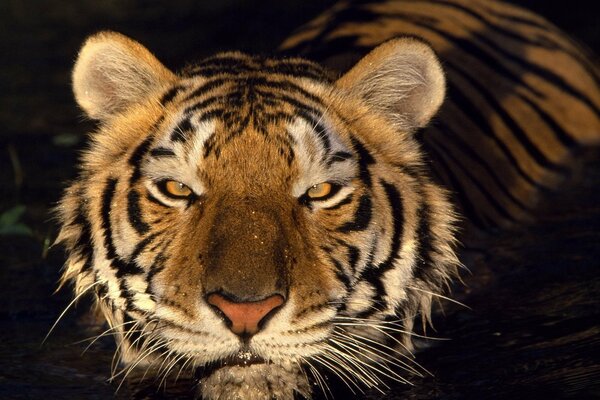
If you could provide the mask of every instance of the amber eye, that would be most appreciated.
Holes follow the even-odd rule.
[[[325,182],[312,186],[306,193],[309,199],[315,200],[322,199],[326,197],[331,194],[333,187],[332,183]]]
[[[180,182],[172,180],[167,180],[161,182],[159,186],[166,195],[171,197],[178,198],[187,198],[191,196],[192,192],[190,188],[184,184]]]

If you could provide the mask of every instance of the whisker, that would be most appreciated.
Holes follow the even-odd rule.
[[[362,393],[365,393],[360,386],[349,376],[347,374],[344,370],[340,370],[337,366],[331,364],[325,359],[322,358],[328,355],[325,353],[313,357],[313,359],[321,364],[327,368],[335,374],[349,389],[354,395],[358,394],[354,391],[354,388],[350,384],[350,383],[358,390]],[[350,368],[347,369],[350,370]]]
[[[96,281],[83,290],[68,304],[58,317],[42,341],[41,346],[43,346],[48,338],[52,333],[58,324],[70,308],[84,295],[92,288],[100,283],[100,281]]]
[[[398,382],[404,383],[411,384],[408,380],[400,375],[393,371],[382,362],[372,357],[367,356],[363,352],[362,356],[372,362],[370,363],[364,361],[357,357],[353,357],[357,362],[372,370],[376,371],[380,374],[385,376]],[[338,340],[334,339],[330,339],[332,343],[334,343],[343,348],[354,351],[355,349],[362,350],[360,346],[352,346],[348,343],[344,343]],[[390,372],[387,372],[377,367],[378,365],[386,369]],[[384,382],[384,385],[387,389],[387,386]]]
[[[407,288],[423,292],[439,298],[443,299],[461,306],[469,310],[472,310],[472,308],[465,304],[461,302],[446,296],[423,289],[417,287],[411,286],[407,286]]]
[[[345,352],[338,348],[331,346],[329,355],[331,356],[340,363],[345,363],[351,365],[354,369],[350,368],[349,371],[353,372],[356,377],[364,384],[369,387],[376,387],[380,384],[386,385],[382,382],[380,378],[364,367],[372,368],[368,364],[360,360],[352,355]]]
[[[400,359],[389,354],[384,352],[384,351],[373,346],[362,342],[354,338],[348,337],[339,337],[338,335],[337,339],[343,342],[352,347],[359,352],[366,351],[374,356],[385,360],[385,362],[393,365],[404,370],[420,377],[424,377],[421,373],[408,364],[404,362]]]
[[[340,326],[363,327],[369,327],[381,331],[382,333],[387,330],[392,332],[404,334],[414,337],[430,340],[443,341],[451,340],[448,338],[440,338],[422,335],[413,332],[391,327],[385,325],[379,324],[380,325],[372,324],[367,324],[343,322],[335,323]]]
[[[160,388],[164,382],[165,386],[165,391],[166,389],[166,379],[167,379],[170,372],[183,358],[187,357],[187,355],[186,354],[182,354],[176,357],[175,357],[170,366],[165,372],[161,381],[159,385]]]
[[[333,395],[329,387],[322,376],[318,369],[311,364],[308,359],[302,358],[302,361],[307,365],[308,365],[310,371],[322,392],[325,395],[326,399],[329,399],[328,393],[332,396],[331,398],[333,399]]]
[[[118,335],[121,333],[116,330],[128,324],[133,323],[137,324],[137,322],[131,321],[129,321],[118,326],[109,328],[100,334],[94,337],[93,339],[86,347],[82,352],[81,355],[85,354],[89,349],[92,346],[99,340],[103,337],[111,335]],[[143,330],[135,330],[135,332],[143,332]],[[79,342],[81,343],[90,339],[88,339]],[[113,331],[115,332],[110,332]]]
[[[398,358],[393,356],[374,346],[360,341],[370,342],[377,346],[383,347],[385,349],[390,351],[396,355],[408,360],[414,364],[427,374],[433,376],[428,370],[423,367],[415,360],[415,356],[412,354],[410,354],[411,357],[398,350],[386,345],[382,343],[376,342],[375,340],[346,331],[342,334],[349,338],[352,337],[351,340],[357,341],[362,345],[366,346],[374,351],[380,352],[380,353],[388,356],[389,358],[394,360],[394,363],[400,363],[399,367],[402,368],[402,366],[409,369],[418,376],[422,377],[424,376],[410,365]]]

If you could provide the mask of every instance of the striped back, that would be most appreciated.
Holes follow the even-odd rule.
[[[554,26],[541,17],[521,8],[498,1],[471,0],[389,1],[375,2],[342,2],[298,30],[281,45],[282,51],[316,60],[338,71],[344,71],[377,44],[398,36],[415,36],[429,42],[438,53],[446,70],[448,81],[448,97],[437,119],[419,135],[429,155],[434,172],[454,193],[464,215],[479,228],[491,228],[531,220],[537,203],[543,195],[570,180],[580,148],[600,144],[600,109],[599,71],[597,65],[585,55],[585,51]]]

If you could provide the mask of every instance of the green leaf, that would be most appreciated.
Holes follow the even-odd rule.
[[[0,214],[0,227],[9,226],[17,223],[27,208],[23,205],[18,205]]]
[[[10,235],[29,236],[33,236],[33,232],[32,231],[29,227],[22,223],[17,223],[17,224],[6,226],[0,226],[0,235]]]
[[[62,147],[71,147],[79,143],[81,139],[81,135],[70,133],[64,133],[53,136],[52,141],[55,146]]]
[[[12,235],[29,236],[33,236],[33,232],[28,226],[23,223],[19,221],[25,212],[27,208],[23,205],[18,205],[0,214],[0,235]]]

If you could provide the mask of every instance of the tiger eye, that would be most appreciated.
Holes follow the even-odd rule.
[[[167,193],[175,197],[186,197],[191,196],[192,192],[190,188],[184,184],[180,182],[172,180],[165,181],[164,187]]]
[[[312,199],[318,199],[323,198],[330,194],[332,190],[332,184],[328,183],[329,182],[325,182],[312,186],[307,192],[308,197]]]

